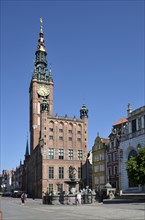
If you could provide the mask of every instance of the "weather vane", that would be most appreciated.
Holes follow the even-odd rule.
[[[40,23],[42,24],[43,23],[42,18],[41,16],[40,18]]]
[[[40,31],[43,32],[42,28],[43,26],[43,21],[41,16],[40,19]]]

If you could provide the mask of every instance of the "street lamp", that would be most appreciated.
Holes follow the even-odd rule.
[[[122,179],[121,181],[122,177],[122,172],[121,167],[123,156],[123,149],[119,149],[119,186],[120,194],[122,194],[122,188],[121,190],[122,184]]]

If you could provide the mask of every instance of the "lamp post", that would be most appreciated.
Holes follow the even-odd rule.
[[[42,180],[41,183],[41,193],[43,197],[43,181],[44,183],[43,178],[44,178],[43,175],[43,163],[44,151],[44,147],[43,149],[44,143],[44,139],[40,138],[39,142],[41,155],[42,159],[42,167],[41,180]]]
[[[119,149],[119,185],[120,195],[121,193],[121,166],[123,155],[123,150],[121,149]]]

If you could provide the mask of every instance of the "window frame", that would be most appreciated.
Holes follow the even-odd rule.
[[[63,148],[59,148],[58,151],[58,159],[60,160],[64,160],[64,149]]]
[[[49,179],[54,179],[54,167],[53,166],[49,166],[49,176],[48,174]]]
[[[54,148],[48,148],[48,159],[50,160],[54,160]]]
[[[74,158],[74,154],[73,149],[69,149],[68,156],[69,160],[73,160]]]

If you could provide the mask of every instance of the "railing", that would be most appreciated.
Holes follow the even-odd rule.
[[[145,134],[145,128],[141,128],[143,129],[137,131],[133,133],[128,134],[121,137],[121,142],[126,140],[134,138],[139,136]]]

